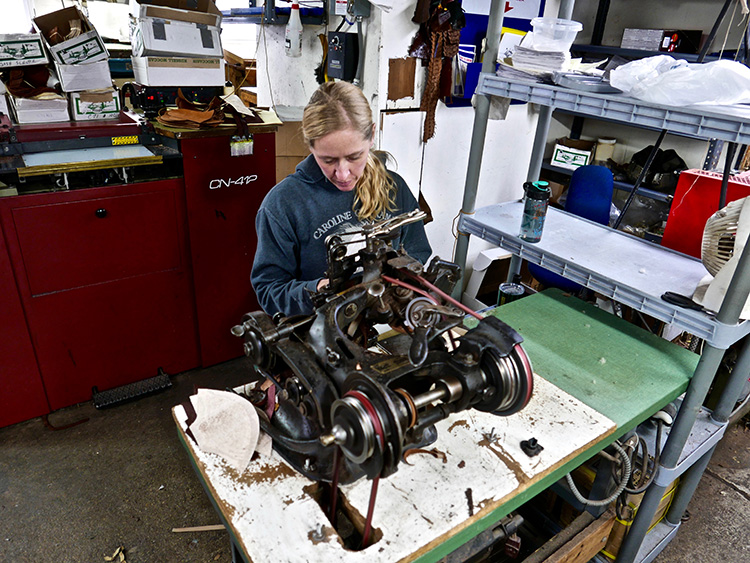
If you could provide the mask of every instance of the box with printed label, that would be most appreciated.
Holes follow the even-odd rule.
[[[107,90],[94,90],[82,92],[74,92],[69,95],[70,101],[70,115],[73,120],[79,121],[117,119],[120,111],[120,105],[118,93],[113,89]]]
[[[112,80],[108,60],[86,63],[73,65],[55,64],[55,71],[60,81],[61,87],[64,92],[77,92],[81,91],[106,89],[112,87]]]
[[[573,170],[577,168],[591,163],[593,156],[593,152],[596,142],[565,138],[560,138],[555,144],[551,160],[551,164],[559,167]]]
[[[133,54],[137,56],[181,56],[222,57],[223,53],[220,36],[220,29],[216,27],[174,20],[174,21],[152,18],[142,18],[131,22],[131,42]]]
[[[70,121],[68,110],[68,101],[66,97],[53,94],[43,99],[18,98],[9,94],[8,98],[13,119],[17,124],[36,123],[63,122]]]
[[[48,60],[43,47],[42,36],[38,34],[0,34],[0,68],[25,66],[39,64],[47,64]]]
[[[187,10],[187,3],[180,0],[155,0],[150,4],[142,4],[135,0],[131,0],[131,18],[130,27],[132,51],[135,56],[176,56],[223,57],[220,36],[221,13],[216,7],[212,0],[203,0],[191,4],[191,8]]]
[[[108,59],[108,53],[101,38],[88,20],[76,7],[72,6],[34,18],[34,24],[43,36],[48,49],[54,61],[61,64],[76,64]]]
[[[217,58],[150,57],[132,57],[132,62],[135,81],[143,85],[156,86],[223,86],[225,82],[224,60]]]

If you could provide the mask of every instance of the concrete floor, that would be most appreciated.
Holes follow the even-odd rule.
[[[88,421],[67,429],[51,430],[39,418],[0,430],[0,563],[94,563],[112,555],[119,545],[125,547],[128,563],[206,563],[231,561],[228,536],[225,531],[173,533],[171,529],[220,523],[218,518],[192,468],[177,436],[170,407],[185,401],[196,387],[226,388],[246,382],[250,375],[244,360],[236,360],[205,370],[197,370],[172,377],[173,387],[153,396],[98,412],[90,402],[58,411],[49,416],[49,423],[58,427],[84,419]],[[681,527],[675,538],[657,558],[656,563],[750,562],[750,436],[741,425],[728,429],[690,506],[690,517]]]

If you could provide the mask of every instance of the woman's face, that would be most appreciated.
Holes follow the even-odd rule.
[[[374,135],[370,139],[364,138],[360,132],[352,129],[347,129],[333,132],[318,139],[310,151],[326,177],[332,183],[341,191],[347,192],[354,189],[365,168],[369,151],[374,142]]]

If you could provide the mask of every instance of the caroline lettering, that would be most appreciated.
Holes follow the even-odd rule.
[[[313,238],[317,240],[326,235],[328,231],[346,221],[351,221],[352,217],[352,211],[348,211],[331,218],[323,223],[314,231]]]

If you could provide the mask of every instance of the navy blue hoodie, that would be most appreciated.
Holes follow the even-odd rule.
[[[270,315],[281,312],[288,316],[312,313],[312,304],[306,288],[314,293],[327,268],[325,241],[329,235],[357,228],[362,225],[353,209],[355,191],[342,192],[326,178],[311,154],[296,167],[295,173],[285,178],[268,193],[261,205],[256,217],[256,228],[258,244],[251,275],[251,282],[263,310]],[[408,254],[424,263],[428,260],[432,252],[424,231],[424,225],[420,222],[402,227],[399,238],[392,243],[396,249],[402,243]],[[388,171],[396,183],[395,206],[384,218],[411,211],[417,208],[417,203],[405,182],[398,174]]]

